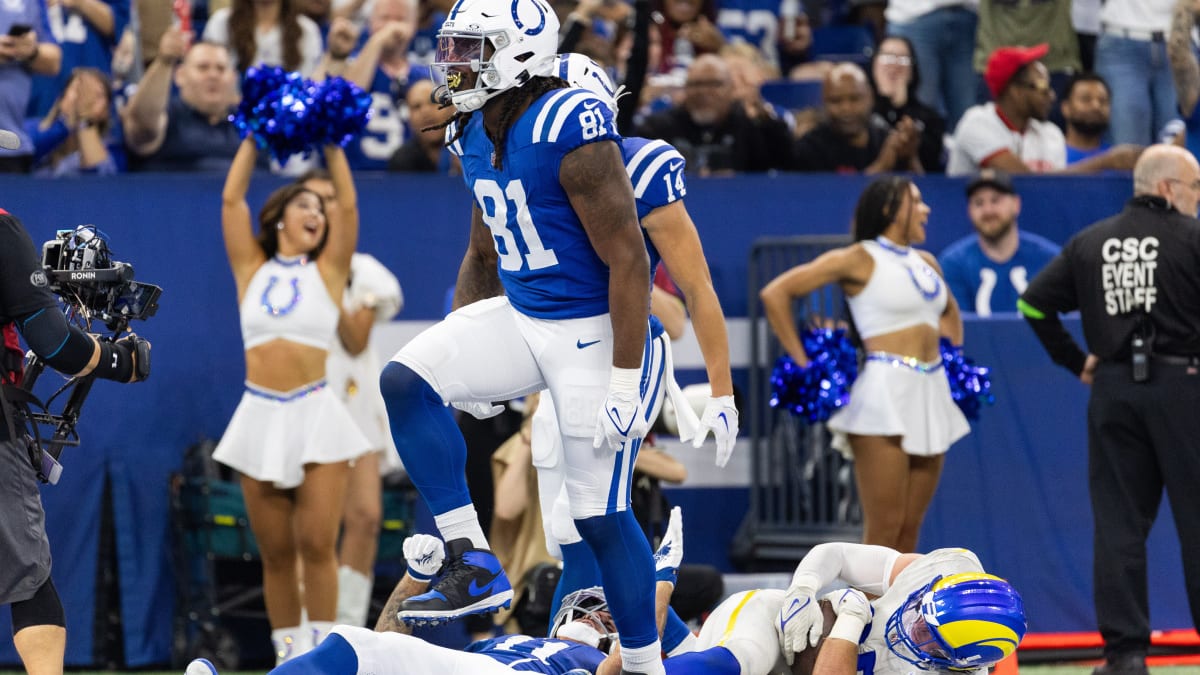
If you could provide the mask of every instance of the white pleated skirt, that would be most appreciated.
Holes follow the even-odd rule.
[[[890,361],[867,360],[852,387],[849,403],[830,417],[827,426],[832,433],[832,446],[849,459],[853,459],[847,435],[901,436],[901,446],[908,455],[931,456],[945,453],[953,443],[971,431],[967,420],[953,400],[944,370],[939,367],[933,370],[905,365],[897,357]]]
[[[322,381],[285,393],[272,391],[247,383],[247,388],[213,456],[218,461],[256,480],[272,483],[280,489],[295,488],[304,481],[304,465],[333,463],[356,459],[373,449],[342,402]]]

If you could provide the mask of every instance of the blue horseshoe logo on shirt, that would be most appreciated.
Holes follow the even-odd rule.
[[[517,28],[522,30],[526,35],[535,36],[541,33],[544,29],[546,24],[545,11],[539,2],[533,0],[531,4],[536,8],[539,14],[539,23],[535,28],[526,29],[518,14],[518,6],[522,0],[513,0],[511,6],[511,14]]]

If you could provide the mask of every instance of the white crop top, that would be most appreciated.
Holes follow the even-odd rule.
[[[330,295],[315,263],[305,257],[289,260],[277,256],[265,262],[256,272],[248,286],[240,307],[240,317],[243,343],[246,350],[276,339],[282,339],[328,350],[336,334],[339,312]]]
[[[908,247],[901,247],[881,237],[875,241],[861,241],[862,245],[875,261],[874,271],[864,288],[856,295],[847,299],[854,321],[861,338],[867,339],[924,323],[936,329],[948,300],[946,285],[939,274],[915,251]]]

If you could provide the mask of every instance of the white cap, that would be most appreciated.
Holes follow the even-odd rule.
[[[0,129],[0,148],[8,150],[15,150],[19,149],[21,145],[20,138],[14,133],[8,130]]]

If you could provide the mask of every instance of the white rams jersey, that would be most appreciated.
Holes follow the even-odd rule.
[[[983,567],[973,552],[960,548],[947,548],[936,550],[921,557],[906,567],[895,579],[884,594],[873,602],[874,615],[866,640],[859,646],[858,671],[861,675],[924,675],[930,671],[923,670],[899,657],[888,648],[886,640],[886,626],[891,615],[904,605],[910,595],[937,577],[969,572],[984,573]],[[977,675],[986,675],[988,669],[982,668]]]

